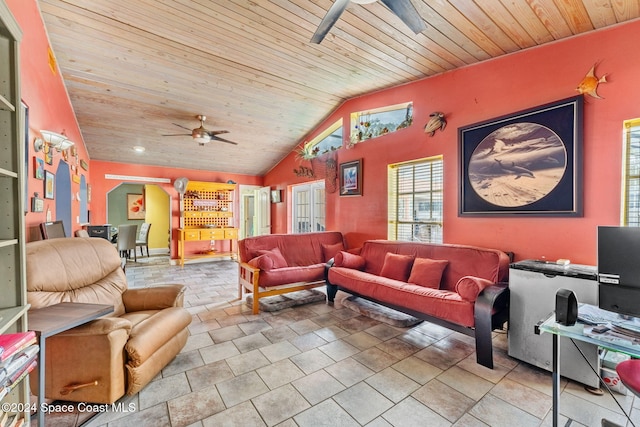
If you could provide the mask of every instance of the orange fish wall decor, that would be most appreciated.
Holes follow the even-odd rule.
[[[595,98],[602,99],[597,93],[597,88],[600,82],[601,83],[607,82],[606,78],[606,74],[599,78],[596,77],[595,72],[595,63],[590,70],[580,83],[576,89],[580,94],[590,95]]]

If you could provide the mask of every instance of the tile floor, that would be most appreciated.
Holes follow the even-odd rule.
[[[490,370],[475,363],[473,340],[468,337],[425,322],[411,328],[395,328],[360,315],[346,308],[317,303],[276,312],[253,315],[245,304],[230,301],[237,296],[237,264],[231,260],[187,265],[183,268],[168,265],[167,257],[151,257],[126,265],[130,287],[167,283],[183,283],[188,286],[185,304],[193,315],[189,339],[183,351],[140,394],[122,399],[121,411],[105,412],[84,423],[89,427],[143,426],[243,426],[332,426],[410,427],[417,426],[551,426],[551,374],[508,357],[506,333],[495,332],[495,370]],[[626,420],[610,396],[595,396],[585,391],[581,385],[563,379],[561,401],[561,426],[599,426],[603,416],[624,426]],[[640,402],[634,403],[634,397],[615,394],[627,412],[632,409],[632,420],[640,427]],[[47,426],[71,426],[86,421],[81,417],[47,416]]]

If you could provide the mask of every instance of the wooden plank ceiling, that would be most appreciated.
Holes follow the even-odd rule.
[[[364,5],[351,3],[320,45],[308,42],[333,0],[39,0],[44,21],[91,159],[259,175],[264,174],[295,147],[305,134],[348,98],[417,79],[639,17],[640,0],[411,0],[428,28],[418,36],[380,2]],[[200,147],[190,136],[161,136],[165,134],[190,133],[173,123],[192,129],[199,126],[196,114],[207,115],[206,129],[230,131],[221,137],[237,142],[237,146],[214,141]],[[137,145],[147,148],[140,156],[131,149]]]

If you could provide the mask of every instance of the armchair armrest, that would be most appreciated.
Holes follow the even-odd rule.
[[[182,307],[184,299],[185,286],[180,284],[170,284],[143,288],[127,289],[122,295],[125,311],[130,312],[146,310],[157,310],[172,307]]]
[[[107,335],[116,330],[126,330],[127,335],[131,332],[132,325],[129,320],[117,317],[108,317],[94,320],[58,334],[55,335],[58,337],[71,337]]]

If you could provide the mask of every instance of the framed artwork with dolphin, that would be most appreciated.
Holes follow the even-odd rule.
[[[578,96],[459,128],[460,162],[459,216],[500,216],[519,215],[542,216],[582,216],[582,132],[583,96]]]

